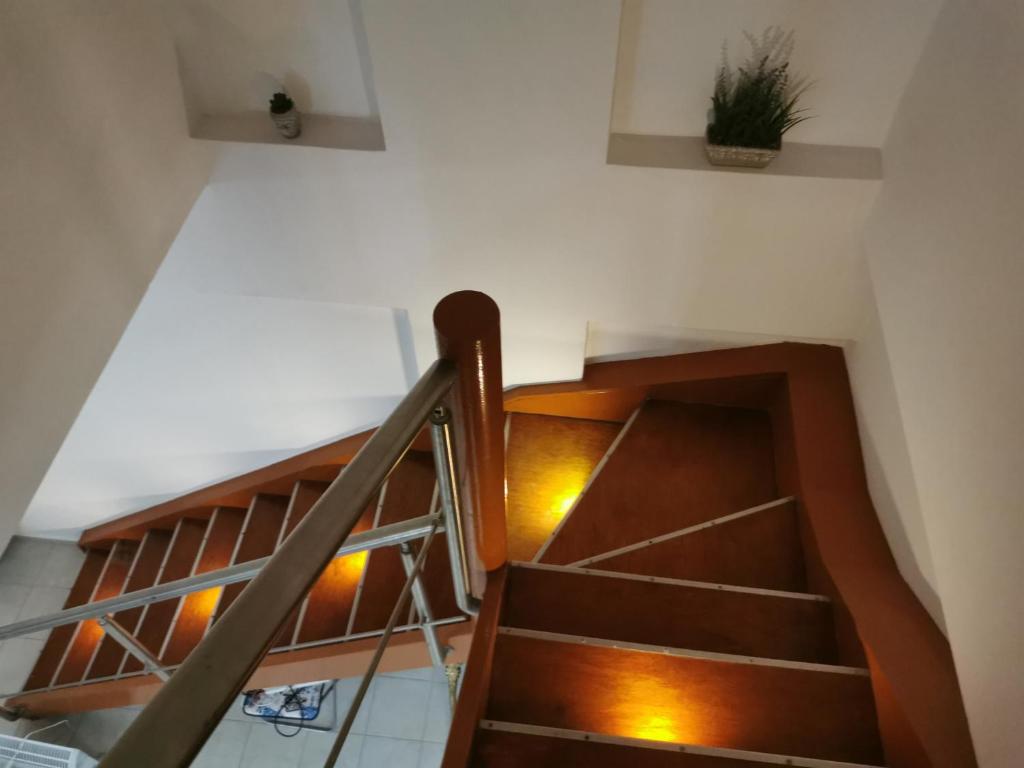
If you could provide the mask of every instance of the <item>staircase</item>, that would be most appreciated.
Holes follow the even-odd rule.
[[[351,535],[318,535],[336,523],[324,504],[308,514],[347,461],[378,469],[372,485],[358,486],[365,469],[346,473],[325,498],[348,499],[344,526],[360,517],[352,534],[419,518],[441,507],[456,513],[444,523],[470,532],[452,537],[454,563],[466,565],[474,553],[488,572],[476,600],[452,589],[471,578],[449,562],[449,549],[436,543],[427,553],[422,581],[441,642],[453,647],[449,662],[467,659],[443,768],[504,768],[506,765],[969,768],[976,766],[949,646],[898,574],[868,497],[842,350],[788,344],[588,366],[582,382],[529,387],[501,394],[496,307],[479,294],[446,298],[435,317],[444,369],[434,366],[374,438],[383,448],[352,458],[365,436],[336,443],[86,532],[81,539],[88,553],[68,601],[70,608],[262,559],[282,546],[307,514],[307,522],[263,574],[258,590],[240,582],[129,608],[112,617],[147,652],[156,675],[92,620],[58,627],[51,634],[22,694],[7,700],[32,716],[147,702],[172,677],[156,701],[117,746],[113,765],[130,765],[179,693],[200,686],[210,648],[231,652],[263,620],[261,643],[278,632],[253,676],[240,663],[236,679],[255,687],[360,674],[407,579],[405,563],[394,547],[338,553],[302,598],[305,583],[292,584],[269,624],[261,602],[309,549],[324,549],[311,574]],[[441,379],[462,372],[453,388],[457,441],[435,444],[445,470],[439,485],[420,423],[440,400]],[[413,609],[386,651],[381,670],[428,665],[421,618]],[[185,757],[207,732],[207,715],[193,717]],[[235,633],[215,632],[191,658],[200,641],[221,621]],[[478,333],[467,317],[485,317]]]
[[[528,562],[511,562],[485,607],[497,615],[487,694],[474,738],[470,765],[477,767],[594,765],[655,766],[881,765],[883,759],[868,669],[841,663],[830,597],[808,592],[796,499],[780,496],[776,484],[771,425],[764,411],[647,400],[623,426],[582,493]],[[516,424],[512,417],[508,464],[516,466]],[[509,504],[510,531],[521,511]],[[445,768],[458,765],[453,752]]]
[[[64,607],[75,607],[272,555],[288,537],[343,467],[327,464],[308,467],[289,480],[290,492],[280,493],[281,480],[265,477],[246,490],[250,498],[245,506],[196,507],[159,518],[138,534],[130,519],[124,525],[133,538],[108,538],[86,548],[86,558]],[[306,598],[283,627],[261,674],[265,684],[284,684],[361,672],[346,665],[346,657],[366,649],[359,641],[379,635],[406,576],[396,547],[337,557],[323,573]],[[9,702],[38,715],[122,705],[146,700],[159,684],[125,648],[107,635],[95,620],[54,628],[27,681],[24,693]],[[238,582],[122,611],[113,616],[168,671],[180,665],[243,590],[247,582]],[[427,515],[437,505],[433,459],[427,451],[413,450],[407,453],[358,523],[355,533]],[[454,598],[446,546],[435,539],[424,568],[423,583],[436,620],[451,622],[438,628],[446,641],[460,648],[470,629]],[[428,666],[413,612],[403,624],[408,636],[401,639],[413,653],[399,665]]]

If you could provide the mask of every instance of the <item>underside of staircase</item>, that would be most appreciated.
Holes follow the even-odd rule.
[[[489,572],[479,616],[463,616],[455,603],[446,547],[435,542],[425,563],[424,582],[442,640],[454,648],[448,661],[467,661],[443,768],[582,765],[723,768],[781,765],[815,767],[968,768],[975,764],[947,644],[898,574],[867,495],[842,350],[789,344],[588,366],[583,382],[516,389],[505,395],[506,564]],[[71,607],[270,555],[299,523],[361,443],[351,437],[307,455],[85,532],[86,559],[67,604]],[[336,557],[286,623],[251,685],[281,684],[360,674],[406,577],[395,548]],[[161,684],[92,621],[54,629],[22,695],[8,702],[43,715],[145,702]],[[239,583],[125,611],[116,619],[172,673],[245,587]],[[429,445],[418,439],[364,513],[356,532],[422,516],[437,508],[438,496]],[[396,635],[383,669],[424,666],[430,662],[412,610],[404,631]]]
[[[245,506],[222,504],[182,509],[163,507],[141,531],[132,518],[123,522],[128,538],[108,537],[109,525],[99,530],[100,539],[86,546],[86,559],[64,607],[74,607],[261,558],[273,553],[299,524],[344,465],[324,463],[283,478],[290,490],[283,492],[282,480],[266,474],[257,477]],[[391,547],[337,557],[325,570],[300,607],[289,617],[271,652],[252,681],[252,688],[360,674],[406,578],[397,548]],[[161,683],[94,621],[54,628],[25,686],[26,693],[8,702],[37,716],[147,702]],[[242,591],[246,582],[217,587],[119,612],[114,618],[168,669],[179,666]],[[413,449],[404,457],[357,524],[356,533],[426,515],[436,506],[434,466],[430,453]],[[453,594],[444,533],[437,534],[424,567],[423,582],[435,619],[450,622],[437,628],[441,640],[453,648],[452,662],[464,658],[472,626],[458,609]],[[412,610],[392,644],[384,669],[426,666],[430,663]],[[140,519],[154,516],[147,510]]]

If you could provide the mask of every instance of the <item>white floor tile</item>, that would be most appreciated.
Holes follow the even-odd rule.
[[[99,758],[106,754],[128,727],[138,714],[136,711],[121,709],[110,709],[83,713],[80,717],[76,728],[72,746],[79,748],[94,758]]]
[[[313,731],[309,731],[306,738],[301,759],[297,768],[322,768],[336,737],[336,732],[325,733]],[[341,751],[340,759],[336,765],[340,768],[357,768],[359,764],[364,738],[361,734],[350,733]]]
[[[430,684],[430,694],[427,707],[425,727],[422,739],[428,742],[442,743],[446,742],[451,721],[448,686],[446,683],[435,682]]]
[[[253,725],[243,754],[242,765],[246,768],[278,768],[282,766],[294,766],[298,764],[301,757],[307,734],[304,730],[293,737],[287,738],[278,734],[274,727],[268,724],[258,723]],[[284,728],[285,733],[291,733],[295,730]]]
[[[373,735],[418,740],[423,736],[426,719],[426,712],[431,684],[422,680],[382,677],[375,681],[373,697],[371,704],[367,733]]]
[[[353,701],[361,682],[361,678],[350,678],[338,681],[335,692],[337,717],[336,728],[340,728],[341,724],[344,720]],[[380,681],[379,677],[367,692],[350,732],[357,734],[364,734],[368,732],[368,722],[376,687]]]
[[[440,768],[445,750],[445,744],[441,743],[435,743],[426,742],[422,743],[418,766],[417,768]]]
[[[33,590],[31,586],[11,584],[0,584],[0,625],[5,625],[17,621],[29,596]]]
[[[62,610],[70,592],[69,588],[44,586],[36,586],[30,590],[28,597],[17,617],[19,621],[44,615]],[[26,637],[44,640],[48,637],[50,630],[44,630],[26,635]]]
[[[6,550],[0,558],[0,584],[16,584],[34,586],[38,584],[54,543],[49,540],[15,536],[11,540]]]
[[[431,667],[419,668],[395,671],[383,674],[382,677],[392,677],[422,680],[437,682],[445,679],[444,672]]]
[[[59,716],[34,720],[21,720],[9,724],[17,727],[12,735],[61,746],[71,746],[79,720],[78,716]]]
[[[243,753],[246,747],[252,728],[251,724],[232,721],[222,721],[204,747],[197,758],[193,761],[191,768],[238,768],[242,763]]]
[[[44,645],[44,641],[36,639],[20,637],[7,640],[0,644],[0,693],[16,691],[22,688]]]
[[[364,740],[358,768],[417,768],[420,752],[421,742],[378,736],[366,736]]]
[[[58,587],[68,589],[72,587],[85,559],[85,553],[73,542],[53,541],[38,582],[41,586]]]

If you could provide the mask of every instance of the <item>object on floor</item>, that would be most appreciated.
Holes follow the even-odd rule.
[[[248,691],[244,693],[243,714],[259,718],[274,725],[283,736],[292,736],[299,732],[281,732],[280,725],[299,729],[330,730],[335,724],[334,681],[318,681],[309,683]]]
[[[4,768],[31,768],[45,765],[49,768],[93,768],[98,762],[79,750],[6,735],[0,735],[0,765]]]

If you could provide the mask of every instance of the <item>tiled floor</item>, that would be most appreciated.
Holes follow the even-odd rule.
[[[14,537],[0,559],[0,625],[61,610],[85,556],[73,542],[19,537]],[[0,694],[15,691],[22,686],[41,650],[49,632],[43,632],[0,642]]]
[[[429,668],[382,675],[373,682],[338,764],[347,768],[435,768],[440,765],[450,721],[447,683],[442,675]],[[83,559],[74,543],[16,537],[0,559],[0,625],[61,609]],[[193,765],[199,768],[257,768],[287,766],[320,768],[333,742],[333,734],[305,731],[292,738],[283,738],[270,726],[241,714],[240,706],[232,708]],[[0,720],[0,732],[24,736],[45,727],[35,738],[78,748],[95,757],[103,755],[136,717],[139,707],[98,711],[51,720],[10,723]],[[47,633],[0,642],[0,693],[20,689],[41,649]],[[339,724],[352,700],[359,681],[352,678],[338,683],[337,698]]]
[[[436,768],[440,765],[450,722],[447,682],[430,668],[381,675],[373,683],[338,763],[345,768]],[[284,766],[299,768],[320,768],[332,745],[337,726],[332,733],[305,731],[292,738],[282,737],[270,726],[243,715],[238,705],[230,711],[193,764],[194,768],[277,768]],[[53,726],[50,730],[37,734],[35,738],[81,749],[95,757],[102,756],[138,714],[140,708],[125,708],[92,712],[60,719],[19,724],[18,736],[40,727]],[[359,679],[347,679],[338,683],[338,721],[342,719],[359,683]]]

